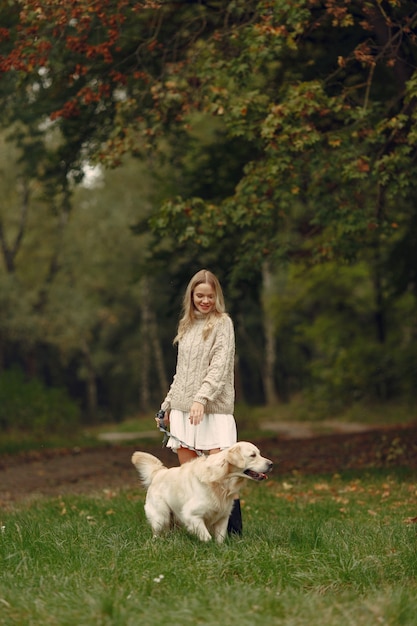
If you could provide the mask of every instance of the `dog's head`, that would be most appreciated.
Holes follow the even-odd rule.
[[[269,459],[262,457],[259,450],[253,443],[242,441],[235,444],[227,450],[226,456],[227,460],[231,467],[232,473],[237,476],[245,477],[257,481],[261,481],[267,479],[267,473],[272,470],[273,463]]]

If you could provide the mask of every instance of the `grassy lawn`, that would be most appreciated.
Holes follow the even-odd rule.
[[[0,514],[0,625],[56,625],[173,626],[202,624],[216,626],[281,624],[287,626],[355,626],[388,625],[415,626],[417,613],[417,527],[412,518],[417,515],[417,476],[400,470],[335,476],[273,478],[261,485],[249,483],[242,494],[244,535],[241,539],[230,539],[223,545],[203,544],[182,530],[177,530],[158,540],[153,540],[143,512],[144,493],[140,491],[105,492],[86,497],[42,499],[12,512]]]

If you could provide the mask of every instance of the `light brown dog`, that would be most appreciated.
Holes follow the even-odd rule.
[[[272,470],[272,461],[261,456],[259,449],[251,443],[242,441],[218,453],[206,456],[202,456],[177,467],[167,468],[153,455],[143,452],[135,452],[132,457],[132,462],[139,474],[142,484],[147,490],[145,505],[145,513],[155,538],[170,527],[172,516],[203,541],[209,541],[213,537],[218,543],[222,543],[226,537],[228,519],[233,505],[233,501],[246,479],[261,481],[267,478],[266,474]]]

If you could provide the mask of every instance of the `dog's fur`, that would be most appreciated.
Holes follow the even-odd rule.
[[[226,535],[228,521],[234,500],[246,478],[259,481],[266,479],[266,473],[272,469],[272,461],[261,456],[259,449],[250,442],[239,442],[231,447],[218,453],[202,456],[177,467],[167,468],[153,455],[143,452],[135,452],[132,457],[132,462],[139,474],[142,484],[147,491],[145,506],[145,514],[155,537],[168,528],[172,517],[181,523],[202,541],[209,541],[213,537],[218,543],[222,543]]]

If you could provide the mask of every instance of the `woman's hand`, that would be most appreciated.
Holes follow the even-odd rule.
[[[198,402],[194,401],[192,405],[191,406],[189,419],[191,424],[194,425],[198,425],[203,420],[204,412],[204,405]]]
[[[166,411],[164,415],[163,421],[163,425],[166,427],[170,426],[169,425],[169,419],[170,411]],[[157,417],[155,417],[155,420],[158,428],[160,427],[161,423],[160,419]]]

